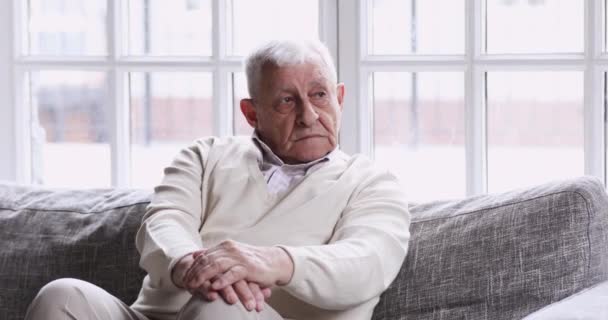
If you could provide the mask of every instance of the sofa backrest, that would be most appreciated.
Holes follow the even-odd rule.
[[[397,278],[383,295],[375,310],[374,319],[519,319],[551,303],[556,302],[583,289],[608,278],[608,198],[601,181],[589,176],[495,195],[486,195],[452,201],[440,201],[413,206],[411,210],[412,216],[410,247],[403,266]]]
[[[28,305],[42,286],[55,279],[69,277],[82,279],[98,285],[127,303],[133,302],[137,295],[145,272],[138,267],[139,257],[134,244],[135,235],[150,198],[150,192],[130,190],[107,189],[103,190],[55,190],[2,184],[0,188],[0,261],[0,319],[22,320]]]

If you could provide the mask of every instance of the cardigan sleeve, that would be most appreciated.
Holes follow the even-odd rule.
[[[290,281],[282,288],[293,296],[319,308],[333,310],[345,310],[378,296],[387,288],[398,274],[407,252],[409,237],[410,216],[404,194],[395,177],[388,173],[379,173],[368,177],[352,195],[337,224],[334,232],[328,244],[311,246],[281,246],[290,256],[294,263],[294,272]]]
[[[142,224],[136,235],[136,246],[141,256],[140,265],[149,275],[152,286],[159,288],[176,289],[171,277],[171,269],[184,255],[202,248],[202,242],[198,231],[202,222],[203,207],[201,194],[204,158],[210,146],[207,141],[198,140],[195,144],[180,151],[169,166],[164,169],[164,176],[160,185],[155,187],[153,196],[144,216]]]

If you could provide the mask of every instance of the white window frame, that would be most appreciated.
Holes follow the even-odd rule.
[[[13,55],[13,44],[11,36],[13,32],[12,5],[11,1],[0,1],[0,180],[13,181],[17,181],[15,157],[15,153],[17,148],[15,132],[16,128],[14,109],[14,102],[13,66],[11,62]]]
[[[603,99],[603,74],[608,71],[608,55],[603,52],[604,0],[585,0],[584,54],[524,55],[493,55],[482,53],[482,14],[485,0],[465,0],[465,54],[461,55],[367,56],[367,15],[371,0],[339,0],[339,75],[353,94],[347,96],[341,140],[343,148],[351,152],[361,152],[373,157],[373,113],[369,83],[370,75],[376,71],[401,71],[412,72],[435,71],[463,71],[465,75],[465,151],[466,196],[488,193],[486,105],[484,99],[484,74],[489,71],[577,70],[584,73],[584,174],[599,177],[606,185],[606,112]],[[355,105],[355,110],[348,112]]]
[[[584,72],[584,134],[585,174],[595,176],[606,182],[606,116],[603,93],[603,74],[608,71],[608,55],[603,52],[604,0],[585,0],[584,54],[566,55],[520,55],[506,56],[481,54],[483,0],[465,0],[465,54],[453,56],[402,56],[387,58],[366,55],[367,19],[366,9],[370,0],[319,0],[320,39],[327,43],[337,63],[339,79],[346,84],[347,91],[340,138],[341,147],[347,152],[373,155],[373,116],[369,81],[371,73],[379,70],[402,71],[463,71],[465,75],[465,111],[466,195],[487,193],[487,163],[486,108],[483,95],[484,73],[493,70],[578,70]],[[240,59],[226,56],[227,38],[219,35],[226,35],[228,28],[226,19],[227,1],[212,0],[214,22],[213,52],[210,58],[191,59],[130,58],[123,55],[124,47],[121,38],[116,36],[120,26],[125,20],[120,6],[125,5],[125,0],[108,0],[108,44],[109,56],[99,58],[61,59],[22,57],[20,48],[24,33],[21,29],[24,0],[0,1],[0,179],[25,183],[32,182],[30,115],[24,83],[27,71],[45,69],[108,70],[111,99],[114,103],[111,112],[112,185],[120,187],[129,186],[129,134],[128,93],[126,89],[126,74],[130,71],[210,71],[213,75],[214,135],[232,134],[232,103],[230,74],[241,69]]]
[[[197,58],[165,57],[129,57],[125,51],[125,38],[118,35],[120,28],[126,21],[126,0],[108,0],[107,30],[108,38],[108,55],[100,57],[39,57],[22,55],[22,44],[26,36],[22,29],[27,0],[0,1],[0,107],[0,180],[15,181],[19,183],[31,183],[33,179],[32,152],[32,135],[30,123],[30,111],[26,89],[26,77],[29,71],[50,69],[69,70],[97,70],[107,72],[110,99],[109,122],[112,174],[111,185],[117,187],[128,187],[130,183],[130,159],[129,106],[127,84],[128,73],[132,71],[158,71],[179,72],[203,71],[212,73],[213,83],[213,93],[214,135],[222,136],[232,134],[233,128],[231,74],[242,70],[241,58],[227,55],[228,35],[227,11],[232,1],[212,0],[213,21],[212,56]],[[334,57],[337,58],[337,0],[319,0],[319,38],[327,43]]]

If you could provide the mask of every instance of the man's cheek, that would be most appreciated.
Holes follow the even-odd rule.
[[[319,119],[320,124],[327,133],[332,134],[335,132],[335,124],[332,118],[326,115],[322,115]]]

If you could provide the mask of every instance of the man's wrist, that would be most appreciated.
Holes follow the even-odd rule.
[[[174,266],[171,272],[171,278],[175,286],[183,289],[185,286],[183,279],[187,272],[190,268],[194,260],[192,253],[188,253],[181,258]]]
[[[284,248],[280,247],[273,247],[273,249],[276,253],[275,254],[276,259],[275,259],[277,266],[276,266],[278,277],[275,285],[283,286],[281,285],[287,285],[291,280],[293,275],[294,269],[294,264],[292,259],[288,252]]]

